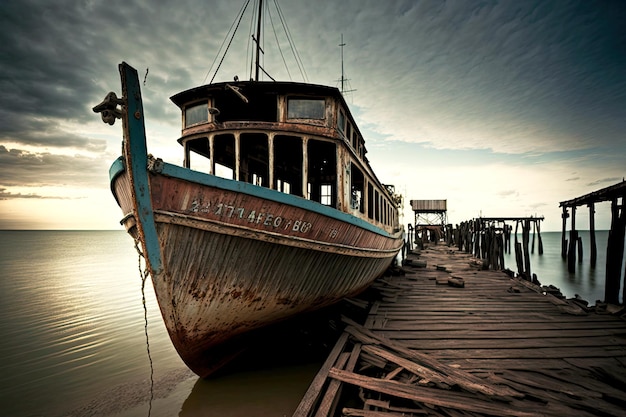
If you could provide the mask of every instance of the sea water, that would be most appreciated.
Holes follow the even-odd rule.
[[[209,381],[201,380],[186,368],[172,346],[163,324],[149,278],[145,290],[150,354],[153,365],[153,399],[150,411],[151,372],[145,333],[141,266],[132,238],[123,231],[0,231],[0,416],[147,416],[172,416],[219,415],[276,416],[291,415],[319,367],[318,363],[306,362],[264,368],[261,364],[252,370],[240,369]]]
[[[535,273],[542,285],[553,285],[559,288],[566,298],[572,298],[577,295],[594,306],[597,300],[604,301],[606,261],[606,252],[608,240],[608,231],[595,231],[597,255],[596,267],[591,267],[590,262],[591,249],[589,231],[578,231],[583,243],[583,255],[582,260],[578,259],[575,265],[575,273],[568,272],[567,261],[561,258],[561,242],[562,236],[561,232],[542,232],[541,237],[544,251],[543,255],[539,255],[539,235],[535,235],[535,244],[533,252],[531,243],[529,248],[531,265],[531,273]],[[511,254],[505,254],[505,267],[517,272],[514,248],[514,237],[511,236]],[[521,232],[517,238],[521,242]]]
[[[116,416],[121,417],[150,416],[276,416],[291,415],[320,365],[318,359],[264,365],[262,357],[251,369],[239,369],[209,380],[200,380],[186,368],[171,345],[163,324],[149,279],[145,290],[150,354],[153,365],[153,400],[150,404],[151,370],[147,350],[142,292],[141,264],[132,240],[124,231],[0,231],[0,416]],[[577,294],[591,302],[604,298],[604,278],[607,232],[597,232],[598,258],[596,269],[589,267],[589,249],[586,242],[584,257],[575,274],[569,274],[560,254],[560,233],[542,233],[544,254],[539,257],[537,246],[531,258],[531,267],[542,283],[556,285],[568,298]],[[507,255],[506,266],[515,270],[514,254]],[[583,234],[583,241],[588,242],[588,235]]]

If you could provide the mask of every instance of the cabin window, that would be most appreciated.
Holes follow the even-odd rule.
[[[208,122],[208,107],[207,103],[203,103],[192,106],[185,108],[185,127],[189,127],[197,124],[204,123]]]
[[[296,136],[276,135],[273,141],[274,163],[274,189],[285,193],[303,196],[302,184],[303,154],[302,138]]]
[[[365,208],[363,203],[364,193],[364,178],[363,174],[355,164],[351,163],[350,177],[351,183],[351,208],[359,211],[364,214]]]
[[[307,145],[308,171],[308,195],[310,199],[332,207],[336,206],[337,175],[336,148],[334,143],[314,140],[308,140]]]
[[[380,199],[378,190],[374,190],[375,197],[374,198],[375,207],[374,208],[375,213],[374,217],[376,221],[380,221]]]
[[[223,94],[216,95],[213,99],[213,106],[220,112],[215,121],[221,123],[227,122],[256,121],[274,122],[278,121],[278,101],[275,93],[269,94],[256,94],[244,88],[239,89],[237,94],[232,88],[227,88]],[[245,98],[249,102],[244,101]]]
[[[314,119],[323,120],[325,117],[325,103],[324,99],[288,99],[288,108],[287,115],[288,119]]]
[[[345,132],[345,115],[343,111],[344,110],[339,110],[338,120],[337,125],[338,130],[343,133]]]
[[[204,172],[210,172],[210,144],[208,138],[204,137],[202,138],[193,139],[186,142],[186,154],[185,167]],[[191,152],[193,152],[197,157],[191,158]]]
[[[332,188],[331,184],[323,184],[321,185],[320,194],[320,200],[321,204],[329,206],[332,205]]]
[[[388,218],[389,214],[389,208],[387,205],[387,199],[386,201],[384,197],[382,197],[383,205],[383,223],[388,224],[389,220]]]
[[[268,140],[266,134],[254,133],[246,133],[240,135],[240,165],[239,180],[242,181],[269,188],[269,159]]]
[[[217,176],[230,179],[235,179],[234,175],[236,166],[235,151],[235,137],[231,134],[224,134],[220,135],[216,135],[213,140],[214,160],[215,165],[214,174]]]
[[[368,217],[371,219],[375,218],[374,217],[374,190],[372,184],[368,184]]]

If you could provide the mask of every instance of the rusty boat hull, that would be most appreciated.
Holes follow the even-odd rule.
[[[112,165],[109,172],[112,192],[122,211],[122,224],[141,247],[166,327],[173,344],[186,365],[201,377],[206,377],[237,355],[245,346],[245,338],[274,323],[330,305],[362,291],[388,268],[403,245],[402,234],[390,204],[383,204],[383,187],[375,178],[365,181],[362,173],[355,182],[361,202],[367,207],[366,184],[371,189],[370,211],[357,205],[347,210],[349,195],[343,192],[342,165],[351,154],[354,173],[358,157],[355,153],[349,154],[337,145],[337,174],[330,188],[338,191],[333,203],[325,204],[303,196],[233,178],[225,178],[155,159],[147,153],[143,108],[137,71],[123,62],[120,66],[123,96],[120,100],[114,94],[94,109],[102,112],[103,120],[111,124],[112,114],[122,118],[124,126],[123,154]],[[219,158],[217,140],[211,137],[208,148],[214,160]],[[280,152],[270,157],[269,166],[277,165]],[[303,181],[315,182],[311,173],[303,176]],[[367,175],[369,166],[362,162],[362,169]],[[256,123],[253,128],[258,132],[263,123]],[[197,136],[198,127],[194,126],[192,134]],[[330,136],[325,144],[335,143]]]
[[[251,185],[236,191],[227,189],[228,180],[206,176],[206,183],[191,182],[153,172],[150,176],[155,223],[162,260],[162,269],[158,276],[153,274],[153,284],[164,321],[172,342],[183,360],[198,375],[205,377],[225,363],[243,347],[235,343],[241,335],[296,315],[330,305],[348,296],[359,293],[386,270],[397,252],[394,242],[360,226],[282,201],[285,196],[275,191],[275,200],[254,193],[268,194],[268,190]],[[133,236],[137,234],[129,176],[120,168],[114,173],[113,188],[124,214],[124,225]]]

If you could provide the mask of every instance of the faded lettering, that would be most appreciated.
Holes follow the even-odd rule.
[[[201,198],[197,198],[192,201],[189,209],[184,211],[188,213],[203,213],[223,218],[236,219],[240,219],[247,222],[261,225],[265,227],[276,229],[281,228],[286,231],[290,231],[303,234],[309,232],[312,228],[313,224],[302,219],[286,219],[269,212],[258,212],[255,210],[249,210],[244,207],[238,207],[234,205],[221,202],[204,202]],[[330,235],[333,239],[336,235],[336,230],[334,235]]]

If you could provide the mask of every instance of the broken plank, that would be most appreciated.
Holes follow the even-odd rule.
[[[316,403],[321,393],[321,391],[327,379],[328,372],[333,366],[342,352],[348,340],[348,335],[344,332],[340,336],[333,349],[311,383],[297,408],[293,413],[293,417],[308,417]]]
[[[408,385],[397,381],[390,381],[366,376],[332,367],[329,371],[329,376],[347,383],[393,396],[436,406],[486,414],[494,416],[533,417],[538,415],[534,412],[529,412],[506,406],[502,403],[487,401],[482,401],[473,396],[454,392]]]

